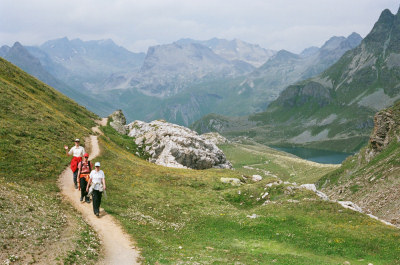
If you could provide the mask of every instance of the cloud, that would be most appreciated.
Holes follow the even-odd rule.
[[[3,44],[12,44],[15,40],[27,44],[39,44],[47,40],[65,36],[72,38],[78,37],[85,40],[111,38],[119,44],[137,51],[146,51],[148,45],[172,42],[180,38],[187,37],[204,40],[216,37],[232,39],[237,38],[245,41],[259,44],[264,47],[275,49],[286,49],[297,52],[311,45],[321,45],[332,35],[347,35],[354,31],[366,36],[383,9],[388,8],[397,13],[398,1],[392,0],[338,0],[334,1],[308,0],[299,1],[293,0],[196,0],[192,1],[182,0],[116,0],[112,1],[106,0],[1,0],[0,5],[0,36]]]

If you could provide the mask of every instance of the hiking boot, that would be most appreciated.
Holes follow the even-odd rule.
[[[85,202],[88,203],[90,203],[90,199],[87,195],[85,198]]]
[[[81,195],[80,199],[81,203],[83,201],[83,197]]]
[[[99,213],[95,213],[96,216],[99,217]]]
[[[74,185],[76,190],[77,188],[78,190],[78,184],[76,183]]]

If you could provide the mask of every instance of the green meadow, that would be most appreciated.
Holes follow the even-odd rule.
[[[328,169],[324,167],[318,171],[318,164],[313,164],[308,168],[309,163],[305,162],[286,166],[279,164],[286,159],[283,153],[262,148],[262,146],[228,145],[222,147],[237,169],[233,170],[210,169],[201,171],[197,170],[167,168],[153,164],[133,155],[134,151],[124,147],[124,141],[116,141],[117,134],[109,129],[103,127],[106,136],[101,137],[102,155],[98,158],[102,163],[107,178],[108,196],[102,203],[105,210],[115,216],[131,236],[135,239],[143,257],[143,264],[342,264],[346,262],[353,264],[400,264],[399,250],[400,231],[359,213],[343,208],[336,203],[319,200],[315,194],[307,190],[295,188],[290,184],[283,184],[267,187],[266,185],[277,180],[272,176],[265,176],[261,182],[253,182],[247,177],[260,169],[269,171],[280,178],[301,183],[314,181],[333,168]],[[241,178],[242,183],[239,187],[221,183],[223,177]],[[242,167],[246,165],[253,165],[250,172]],[[289,162],[296,158],[286,155]],[[266,160],[270,161],[270,167],[265,164]],[[290,176],[294,169],[297,174]]]

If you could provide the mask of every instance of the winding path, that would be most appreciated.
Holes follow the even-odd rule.
[[[98,234],[101,240],[102,245],[105,251],[105,255],[104,260],[100,261],[99,264],[121,265],[130,264],[140,264],[137,259],[141,256],[139,252],[135,247],[130,237],[122,229],[116,220],[102,209],[100,211],[100,219],[93,214],[92,204],[85,203],[79,201],[80,196],[80,192],[74,188],[72,178],[72,172],[68,166],[59,177],[59,185],[63,196],[81,213],[83,217],[94,229]],[[85,141],[89,141],[90,147],[90,160],[94,162],[94,158],[98,156],[100,152],[97,136],[92,135]],[[107,119],[102,119],[98,124],[103,125],[107,124]],[[101,133],[97,126],[91,129],[97,133]]]

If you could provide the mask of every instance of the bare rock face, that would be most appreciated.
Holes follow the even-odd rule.
[[[217,168],[232,168],[230,162],[226,160],[224,153],[213,143],[200,136],[195,132],[185,127],[169,123],[162,120],[158,120],[148,123],[140,121],[135,121],[125,126],[129,136],[136,138],[135,142],[139,145],[146,145],[146,151],[151,155],[150,162],[169,167],[200,169]]]
[[[207,140],[211,142],[216,145],[229,143],[229,141],[224,137],[218,133],[216,132],[211,132],[203,134],[200,136]]]
[[[370,138],[370,140],[371,148],[377,152],[380,152],[390,141],[390,137],[389,132],[392,129],[395,122],[392,117],[392,113],[389,111],[381,111],[375,115],[374,120],[375,125],[374,130]]]
[[[126,123],[126,119],[122,111],[123,110],[118,110],[116,111],[110,115],[110,116],[112,120],[110,123],[111,127],[112,127],[121,134],[126,135],[127,133]]]
[[[399,137],[397,133],[396,134],[396,129],[400,127],[400,125],[395,117],[393,117],[393,113],[391,109],[387,110],[383,110],[377,113],[374,118],[374,124],[375,124],[373,132],[370,137],[370,146],[366,151],[366,158],[369,160],[373,158],[377,154],[383,150],[388,144],[394,140],[400,140],[392,138]]]

